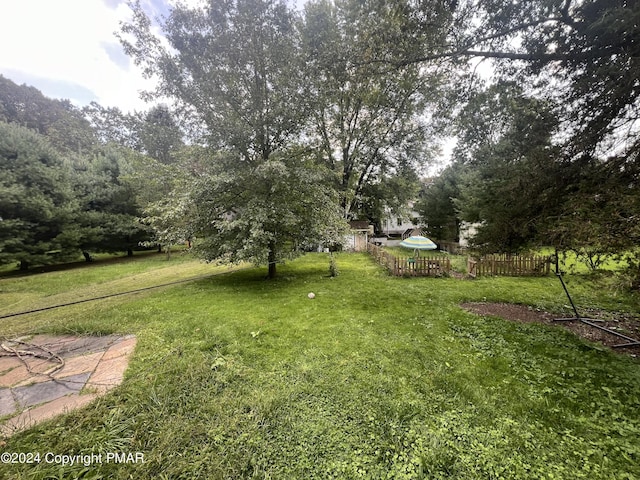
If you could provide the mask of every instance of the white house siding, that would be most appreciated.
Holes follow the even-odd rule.
[[[402,217],[396,215],[392,215],[388,209],[385,213],[385,217],[382,223],[383,232],[387,235],[399,235],[410,229],[414,229],[419,228],[419,224],[412,222],[415,218],[417,223],[420,216],[417,212],[413,210],[414,202],[409,202],[408,206],[409,214]]]
[[[481,223],[475,223],[463,222],[460,224],[459,237],[459,245],[464,248],[468,248],[470,240],[477,234],[477,230]]]

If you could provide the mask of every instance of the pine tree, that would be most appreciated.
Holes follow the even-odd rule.
[[[0,217],[0,263],[20,262],[20,269],[27,269],[29,265],[54,263],[78,255],[81,232],[76,223],[79,211],[71,186],[70,173],[57,153],[42,136],[24,127],[12,124],[0,123]]]

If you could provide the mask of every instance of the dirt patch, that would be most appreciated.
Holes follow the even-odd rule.
[[[476,314],[497,316],[508,320],[529,323],[542,323],[562,327],[587,340],[607,346],[617,353],[628,355],[635,358],[640,356],[640,346],[612,348],[616,345],[628,343],[625,339],[578,321],[559,322],[553,320],[562,316],[524,305],[501,303],[484,303],[465,303],[460,305],[463,309]],[[640,340],[640,318],[627,314],[615,314],[593,309],[585,310],[581,312],[581,317],[593,319],[595,324],[617,332],[628,337]]]

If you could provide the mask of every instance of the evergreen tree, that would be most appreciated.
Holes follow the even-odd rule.
[[[0,208],[0,263],[20,262],[20,269],[27,269],[29,265],[49,264],[70,258],[78,254],[82,233],[77,223],[79,210],[72,188],[70,173],[59,156],[44,137],[26,128],[14,124],[0,123]]]
[[[420,192],[419,199],[416,205],[416,210],[420,214],[421,220],[426,226],[426,231],[432,238],[447,241],[455,242],[459,241],[461,219],[455,205],[455,200],[460,197],[460,191],[465,168],[462,163],[455,162],[443,170],[440,175],[424,186]]]
[[[475,245],[486,250],[512,253],[535,243],[549,241],[549,234],[555,227],[551,221],[561,211],[567,186],[567,171],[562,169],[560,148],[553,146],[552,137],[557,127],[557,121],[548,104],[526,96],[518,86],[511,84],[498,84],[477,95],[465,108],[460,117],[460,141],[456,150],[459,163],[465,166],[458,179],[458,194],[453,202],[461,220],[480,224],[474,239]]]
[[[133,173],[123,149],[112,145],[95,151],[92,157],[76,161],[73,168],[74,190],[81,210],[77,221],[82,228],[81,249],[94,252],[114,252],[123,251],[131,255],[134,248],[150,238],[148,229],[138,221],[141,211],[138,201],[138,195],[128,179]]]

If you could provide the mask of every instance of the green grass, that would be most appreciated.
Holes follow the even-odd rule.
[[[136,257],[115,258],[102,264],[83,264],[79,267],[71,270],[52,271],[45,274],[31,274],[16,277],[12,276],[0,277],[0,315],[4,315],[113,294],[186,279],[201,275],[228,270],[228,267],[214,267],[198,261],[187,255],[174,255],[169,263],[163,254],[146,254]]]
[[[137,334],[138,344],[123,385],[84,409],[56,419],[7,439],[4,451],[79,454],[113,451],[144,453],[145,463],[62,466],[54,465],[0,465],[1,478],[260,478],[285,479],[428,478],[432,479],[543,478],[640,478],[640,362],[584,342],[558,327],[518,323],[470,314],[457,306],[464,301],[499,301],[521,303],[566,313],[564,293],[555,278],[484,278],[472,281],[449,278],[390,278],[364,254],[337,254],[340,276],[330,279],[328,256],[313,253],[279,268],[277,280],[265,281],[266,269],[251,269],[155,291],[4,320],[1,329],[7,334],[41,331],[117,332]],[[638,297],[619,291],[615,297],[586,278],[568,278],[576,303],[638,314]],[[0,289],[31,289],[52,292],[63,277],[50,281],[44,276],[0,280]],[[98,283],[129,276],[113,271],[96,276]],[[68,290],[87,285],[76,285],[73,272],[66,272]],[[140,262],[151,270],[159,265]],[[175,263],[178,270],[190,262]]]
[[[581,274],[594,272],[587,264],[584,258],[580,257],[573,251],[569,251],[565,252],[560,252],[560,270],[576,274]],[[596,270],[602,272],[612,272],[622,270],[628,266],[627,262],[623,260],[617,259],[613,256],[612,256],[603,261]],[[551,247],[543,247],[532,251],[531,254],[550,256],[555,255],[555,250]]]

